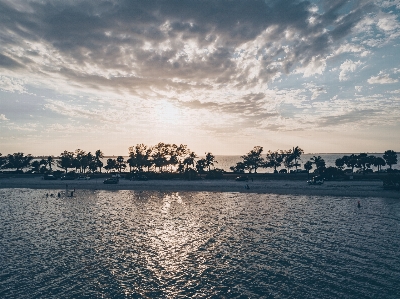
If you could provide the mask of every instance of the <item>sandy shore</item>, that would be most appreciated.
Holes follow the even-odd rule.
[[[105,190],[136,190],[141,191],[148,190],[177,192],[188,191],[231,192],[243,192],[264,193],[285,194],[302,195],[368,197],[400,198],[400,191],[384,190],[381,181],[327,181],[323,185],[311,186],[302,181],[276,180],[262,180],[251,182],[237,182],[233,180],[200,180],[196,181],[168,180],[132,181],[121,179],[118,184],[103,184],[103,179],[82,180],[62,181],[60,180],[50,181],[37,178],[6,178],[0,179],[0,188],[23,188],[40,189],[65,190],[67,184],[69,190],[89,189],[94,190],[98,189]],[[244,188],[247,183],[251,189],[248,190]]]

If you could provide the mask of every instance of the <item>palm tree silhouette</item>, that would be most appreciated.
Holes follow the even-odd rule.
[[[210,171],[210,167],[215,165],[213,164],[215,163],[219,163],[215,160],[215,156],[210,152],[208,152],[207,154],[206,152],[205,162],[205,166],[208,167],[208,171]]]
[[[317,169],[320,175],[321,173],[322,175],[322,173],[324,169],[326,164],[325,165],[325,160],[320,156],[313,156],[310,160],[315,164]]]
[[[97,167],[100,169],[100,174],[101,172],[101,170],[103,166],[103,164],[101,160],[104,156],[103,152],[99,149],[100,150],[96,150],[95,155],[95,159]]]
[[[269,150],[266,156],[267,161],[265,162],[264,166],[265,168],[272,167],[274,168],[274,173],[277,173],[277,167],[281,166],[281,164],[283,160],[283,156],[279,151],[279,150],[273,152]]]
[[[52,172],[52,164],[54,164],[54,158],[52,156],[48,156],[47,160],[47,164],[49,167],[50,172]]]
[[[194,166],[195,162],[195,159],[198,158],[196,154],[193,152],[192,152],[184,159],[183,164],[186,165],[186,170],[188,170],[189,166]]]
[[[307,178],[309,178],[309,171],[312,169],[313,165],[312,167],[312,163],[311,161],[307,161],[304,165],[304,169],[306,170],[308,175],[307,174]]]
[[[304,150],[297,146],[295,147],[293,147],[292,152],[291,154],[294,161],[293,167],[294,165],[297,171],[297,167],[301,165],[299,164],[298,164],[297,160],[301,160],[301,156],[304,152]]]

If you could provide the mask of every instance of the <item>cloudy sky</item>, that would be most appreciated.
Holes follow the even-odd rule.
[[[199,155],[208,150],[215,154],[245,154],[256,144],[272,150],[301,146],[306,152],[382,152],[388,149],[400,151],[400,0],[320,0],[163,0],[92,0],[0,0],[0,151],[3,155],[19,151],[33,154],[56,155],[65,150],[72,151],[79,148],[89,151],[100,149],[107,155],[127,155],[127,147],[140,143],[153,145],[159,142],[186,144]]]

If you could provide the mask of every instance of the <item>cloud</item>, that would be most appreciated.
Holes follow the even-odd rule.
[[[381,15],[378,22],[377,21],[377,26],[382,30],[387,32],[389,31],[393,31],[399,29],[399,24],[396,18],[396,15],[388,14],[384,14],[386,15]]]
[[[0,120],[3,121],[7,121],[10,119],[6,119],[8,118],[3,114],[0,114]]]
[[[320,117],[318,125],[322,127],[334,126],[338,126],[345,125],[351,123],[358,123],[362,122],[362,121],[375,116],[378,112],[378,111],[371,109],[366,109],[362,110],[355,110],[341,114],[337,115]]]
[[[354,62],[354,61],[347,59],[346,61],[341,64],[340,69],[339,80],[341,81],[345,81],[349,79],[348,75],[350,72],[354,72],[358,66],[362,64],[361,61]]]
[[[349,100],[340,102],[333,97],[337,93],[341,98],[343,84],[333,91],[330,84],[323,80],[337,80],[337,75],[326,70],[339,70],[339,81],[346,81],[367,63],[366,57],[387,41],[388,36],[397,33],[396,20],[388,13],[380,14],[375,1],[325,0],[321,1],[289,0],[285,1],[255,0],[219,1],[210,0],[166,1],[104,0],[95,2],[83,0],[52,0],[10,1],[0,0],[0,49],[1,89],[10,92],[24,92],[26,87],[41,86],[57,93],[74,95],[66,100],[47,100],[44,114],[58,114],[77,122],[110,123],[137,122],[152,114],[160,102],[172,103],[183,115],[188,111],[212,115],[206,119],[197,118],[193,123],[209,123],[210,128],[219,125],[222,131],[234,131],[240,128],[274,128],[296,130],[315,126],[319,122],[326,126],[334,126],[335,117],[340,124],[358,119],[346,114],[351,111],[372,111],[376,102],[371,98],[363,98],[370,106]],[[368,80],[370,84],[398,82],[383,73]],[[54,130],[68,130],[62,118]],[[361,82],[355,82],[357,92],[361,92]],[[113,99],[122,99],[125,104],[115,103]],[[88,97],[94,98],[94,102],[86,103]],[[83,93],[86,97],[81,100],[76,99]],[[313,83],[301,86],[304,81]],[[102,99],[104,107],[98,106]]]
[[[379,0],[380,4],[382,7],[389,8],[393,8],[400,9],[400,0]]]
[[[332,54],[332,57],[337,56],[344,53],[356,53],[360,55],[358,56],[365,57],[370,53],[364,46],[363,46],[359,44],[347,43],[342,45]]]
[[[370,84],[389,84],[396,83],[399,81],[396,79],[391,78],[388,74],[383,74],[385,73],[381,72],[376,76],[372,76],[366,81]]]
[[[307,83],[303,85],[308,89],[308,90],[312,92],[311,99],[311,100],[315,100],[318,96],[322,94],[326,94],[327,92],[325,87],[321,86],[316,86],[315,84],[311,83]]]
[[[11,69],[15,69],[22,68],[22,66],[20,63],[6,55],[3,55],[1,52],[0,55],[0,67],[2,68]]]
[[[26,93],[26,89],[25,89],[23,81],[21,80],[16,79],[4,76],[0,76],[0,88],[1,90],[14,93],[15,92],[22,93]]]
[[[398,90],[388,91],[387,92],[387,93],[394,94],[400,94],[400,89],[396,89]]]
[[[341,46],[341,39],[350,34],[360,21],[360,16],[374,9],[369,1],[356,3],[350,11],[343,13],[347,1],[324,1],[317,9],[307,1],[252,1],[250,6],[246,0],[230,1],[180,1],[176,0],[166,1],[153,0],[143,1],[103,1],[94,3],[90,1],[0,1],[0,24],[3,29],[0,62],[0,67],[11,71],[18,67],[28,74],[35,74],[35,80],[59,80],[65,83],[55,85],[71,92],[75,89],[89,89],[97,92],[106,90],[121,93],[125,92],[133,95],[150,96],[156,92],[174,89],[180,94],[190,93],[195,89],[209,90],[229,85],[229,89],[250,88],[270,82],[283,74],[298,70],[306,77],[316,74],[322,74],[326,66],[326,57]]]
[[[221,116],[223,114],[230,115],[239,120],[240,118],[243,122],[254,125],[258,123],[258,124],[267,119],[278,115],[278,113],[272,109],[268,107],[268,101],[265,94],[261,93],[257,94],[252,94],[244,96],[240,99],[242,100],[228,103],[205,102],[201,102],[198,100],[194,100],[186,102],[181,102],[180,105],[194,110],[205,109],[214,113]]]
[[[109,114],[110,111],[108,111],[97,109],[92,109],[81,105],[73,104],[69,104],[62,101],[56,100],[52,100],[48,99],[46,104],[43,106],[47,109],[52,110],[52,111],[69,117],[78,118],[92,119],[93,120],[111,122],[114,116]]]

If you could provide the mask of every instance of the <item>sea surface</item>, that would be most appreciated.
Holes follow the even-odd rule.
[[[238,193],[189,192],[172,193],[124,191],[78,190],[74,197],[57,197],[58,190],[0,189],[0,298],[319,298],[400,298],[400,201],[395,199],[302,196]],[[359,200],[362,207],[356,207]]]

